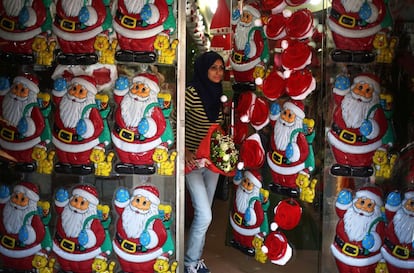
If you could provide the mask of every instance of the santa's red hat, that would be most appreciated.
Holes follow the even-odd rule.
[[[382,207],[383,205],[383,194],[381,189],[377,187],[367,186],[369,187],[364,187],[359,189],[355,194],[355,198],[368,198],[374,201],[375,201],[376,205]]]
[[[296,100],[289,100],[291,101],[286,101],[283,106],[283,109],[288,109],[292,111],[296,114],[296,116],[302,119],[305,118],[304,107],[304,105],[302,101]]]
[[[292,252],[293,252],[291,247],[288,243],[286,236],[281,232],[275,231],[277,232],[271,232],[266,238],[263,245],[261,250],[265,253],[270,261],[274,264],[280,265],[284,265],[290,260],[292,256]]]
[[[262,187],[262,182],[261,184],[262,178],[262,177],[258,170],[249,170],[244,172],[244,177],[246,178],[257,187],[260,188]]]
[[[135,187],[135,188],[133,192],[133,196],[143,196],[145,197],[153,203],[153,204],[158,205],[160,204],[159,193],[159,192],[158,188],[153,185],[142,185]]]
[[[260,130],[266,126],[269,122],[269,114],[270,112],[268,103],[266,99],[262,97],[257,97],[255,101],[254,102],[253,109],[251,113],[250,122],[253,128],[257,130]]]
[[[91,92],[91,94],[96,95],[98,91],[96,85],[97,85],[95,80],[93,77],[86,75],[79,75],[71,79],[71,84],[77,84],[81,85],[89,92]]]
[[[98,194],[97,190],[94,186],[87,184],[82,184],[74,187],[72,193],[73,196],[80,196],[84,198],[90,202],[88,203],[90,203],[96,206],[97,205],[99,204]]]
[[[259,4],[256,2],[252,2],[243,6],[243,11],[246,11],[252,14],[253,17],[257,18],[261,18],[261,14]]]
[[[282,13],[278,13],[276,14],[272,14],[269,18],[267,22],[264,26],[263,28],[264,32],[265,33],[267,38],[273,40],[277,40],[282,39],[286,37],[286,27],[285,29],[286,22],[286,18]]]
[[[263,93],[266,98],[272,101],[274,101],[281,97],[285,92],[286,84],[283,73],[279,71],[275,70],[271,72],[270,72],[268,76],[264,79],[263,86]]]
[[[37,185],[33,183],[29,182],[21,182],[14,186],[14,187],[13,191],[16,192],[22,193],[31,200],[35,202],[39,201],[39,189]]]
[[[240,120],[241,121],[245,123],[249,123],[250,122],[251,114],[253,110],[254,103],[257,97],[255,93],[251,91],[249,91],[241,93],[238,99],[238,103],[236,109],[236,113]]]
[[[306,0],[285,0],[285,2],[286,2],[288,6],[293,7],[295,7],[306,3],[308,1]]]
[[[226,2],[226,0],[219,0],[218,3],[216,11],[212,17],[210,25],[210,34],[216,36],[220,37],[219,36],[223,37],[224,34],[229,34],[231,33],[230,12]],[[227,39],[225,40],[229,43],[225,45],[231,46],[231,40]],[[213,46],[213,39],[211,42],[211,46]],[[226,35],[229,37],[230,39],[230,35]],[[228,46],[224,48],[228,49]]]
[[[235,144],[239,145],[240,144],[245,140],[248,134],[249,128],[248,123],[245,123],[239,120],[236,120],[234,126],[233,140]]]
[[[307,69],[300,70],[296,70],[289,73],[284,74],[289,74],[286,80],[286,92],[292,99],[297,100],[304,100],[316,87],[316,81],[312,74],[311,70]]]
[[[159,82],[157,77],[156,76],[156,75],[149,73],[143,73],[136,75],[132,80],[132,82],[136,83],[139,82],[143,83],[149,87],[152,92],[154,92],[159,93],[160,89],[158,84]]]
[[[236,167],[241,170],[242,169],[247,168],[245,169],[260,168],[264,163],[265,155],[265,151],[262,144],[260,137],[258,133],[254,133],[244,140],[240,147],[239,156],[239,162]]]
[[[274,231],[279,227],[284,230],[291,230],[296,227],[299,223],[301,218],[302,213],[302,209],[299,203],[293,198],[283,199],[285,200],[280,201],[274,209],[274,220],[271,224],[270,228]]]
[[[380,79],[375,75],[371,73],[362,73],[358,75],[353,79],[354,84],[359,83],[366,83],[373,87],[375,93],[379,94],[381,92]]]
[[[33,74],[29,73],[25,73],[23,74],[15,77],[13,81],[13,83],[20,83],[24,85],[32,92],[37,93],[35,94],[39,93],[40,89],[39,88],[39,79]]]
[[[284,69],[289,70],[299,70],[304,68],[311,63],[312,55],[311,47],[305,43],[300,41],[294,40],[283,40],[281,44],[283,51],[281,54],[281,63]]]
[[[299,39],[299,40],[311,37],[313,34],[314,27],[313,24],[313,16],[310,10],[306,9],[301,9],[294,12],[287,18],[286,23],[286,32],[287,36],[293,39]]]
[[[108,257],[106,253],[102,253],[98,255],[94,258],[99,259],[105,261],[109,260],[108,259]]]
[[[272,14],[276,14],[281,13],[286,6],[287,5],[285,0],[265,0],[267,1],[262,1],[262,5],[264,10],[266,11],[270,11]]]

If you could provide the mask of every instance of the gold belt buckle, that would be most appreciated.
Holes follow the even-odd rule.
[[[2,128],[0,134],[3,138],[4,139],[9,141],[13,141],[15,137],[15,132],[13,130],[6,128]]]
[[[242,217],[237,212],[233,214],[233,218],[237,225],[240,225],[238,226],[242,225]]]
[[[398,245],[397,245],[392,252],[394,256],[395,256],[401,259],[407,259],[409,258],[409,254],[410,252],[408,248]]]
[[[242,54],[235,52],[233,54],[234,59],[236,63],[241,63],[243,59],[243,54]]]
[[[355,18],[345,14],[344,14],[342,15],[341,15],[338,21],[341,26],[352,28],[356,26],[356,20]]]
[[[4,235],[1,240],[1,244],[7,248],[11,249],[15,249],[14,248],[16,244],[16,240],[13,238],[9,236],[5,235]]]
[[[345,130],[342,130],[339,136],[339,138],[345,142],[350,144],[354,144],[356,141],[357,137],[355,133],[349,131],[344,129]],[[349,136],[347,140],[346,136]],[[349,138],[350,136],[350,140]]]
[[[7,18],[2,18],[0,22],[0,24],[3,28],[4,29],[8,31],[13,31],[15,28],[15,22]]]
[[[135,133],[131,131],[124,128],[122,128],[119,133],[120,138],[125,141],[132,142],[133,142]]]
[[[70,132],[62,129],[60,130],[59,130],[58,134],[58,138],[62,141],[67,143],[71,143],[72,141],[73,135],[74,134]]]
[[[135,27],[136,26],[136,22],[137,20],[135,18],[125,15],[121,18],[121,23],[124,27],[128,28],[132,28],[131,29]]]
[[[62,19],[60,23],[61,28],[65,30],[66,31],[75,31],[75,27],[76,23],[72,21],[66,19]]]
[[[137,248],[137,247],[135,243],[127,240],[123,240],[121,244],[121,248],[127,252],[131,253],[135,253]]]
[[[276,164],[281,165],[283,161],[283,156],[275,151],[272,154],[272,159]]]
[[[60,244],[61,248],[65,250],[66,251],[70,252],[74,252],[75,250],[75,243],[72,241],[65,239],[63,239]]]
[[[358,256],[359,249],[358,247],[354,245],[349,243],[345,243],[343,247],[342,246],[342,251],[348,255],[354,257]],[[350,249],[354,250],[354,253],[348,251],[348,249]]]

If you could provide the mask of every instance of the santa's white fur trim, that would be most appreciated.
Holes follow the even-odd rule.
[[[401,258],[396,257],[392,254],[387,251],[386,247],[382,247],[381,249],[381,253],[385,261],[390,264],[400,269],[407,269],[407,271],[414,268],[414,260],[409,259],[405,260],[399,259]]]
[[[5,256],[15,258],[15,259],[26,258],[32,255],[34,255],[42,249],[41,244],[38,244],[30,248],[25,248],[21,250],[15,250],[7,248],[5,248],[1,243],[0,245],[0,253]]]
[[[246,5],[243,7],[243,11],[245,11],[249,12],[255,17],[260,18],[261,16],[261,15],[258,9],[257,9],[250,5]]]
[[[149,87],[151,91],[156,91],[154,92],[159,93],[160,89],[157,83],[151,80],[147,77],[143,76],[135,76],[132,81],[135,83],[139,82],[143,83]]]
[[[29,39],[33,38],[37,35],[41,34],[42,33],[42,29],[40,27],[29,31],[19,32],[11,32],[5,31],[2,29],[0,29],[0,37],[7,37],[7,40],[11,41],[15,41],[19,42],[28,40]]]
[[[74,253],[70,253],[61,249],[61,247],[55,243],[55,240],[53,243],[53,252],[60,257],[70,261],[77,262],[93,259],[97,256],[102,253],[102,250],[99,248],[89,252],[85,251],[79,254]]]
[[[349,88],[351,87],[348,88],[345,90],[337,88],[333,88],[333,93],[340,96],[344,96],[349,93],[351,89]]]
[[[376,34],[376,33],[382,29],[381,24],[378,24],[370,28],[358,29],[351,29],[343,27],[338,24],[334,21],[332,19],[328,18],[327,22],[329,27],[331,31],[348,38],[362,38],[369,37]]]
[[[124,151],[131,153],[137,153],[146,152],[155,148],[162,143],[162,142],[161,138],[158,138],[152,141],[143,143],[132,143],[124,141],[121,139],[116,135],[112,133],[111,134],[112,143],[118,148]]]
[[[301,94],[297,96],[291,96],[292,99],[297,100],[305,100],[305,99],[310,93],[316,89],[316,80],[313,76],[311,82],[311,83],[307,89],[306,91]]]
[[[244,228],[240,226],[236,223],[234,221],[231,215],[230,216],[230,223],[232,227],[236,232],[246,236],[253,236],[258,233],[260,232],[260,227],[252,228]]]
[[[380,129],[379,125],[375,120],[371,119],[368,121],[371,121],[372,127],[372,131],[369,135],[365,136],[368,138],[366,139],[372,139],[376,138],[379,134],[380,133]]]
[[[118,246],[117,242],[113,241],[113,249],[116,255],[123,259],[133,263],[141,263],[150,261],[154,260],[163,254],[163,252],[162,248],[152,249],[151,252],[144,252],[137,254],[131,254],[126,252]]]
[[[252,60],[247,63],[236,63],[230,58],[231,65],[233,69],[233,70],[240,71],[247,71],[257,66],[261,61],[260,57],[257,58]]]
[[[149,24],[153,24],[159,21],[160,17],[160,13],[158,7],[156,5],[152,4],[148,4],[150,8],[151,12],[151,17],[147,20],[145,21]]]
[[[88,237],[88,241],[86,245],[85,244],[85,248],[90,248],[96,245],[96,241],[97,242],[95,233],[92,230],[88,229],[87,228],[86,233]]]
[[[245,223],[250,226],[251,226],[256,224],[257,220],[257,216],[253,208],[248,208],[248,209],[250,213],[250,219]]]
[[[347,144],[337,138],[332,132],[328,132],[327,135],[329,143],[334,147],[342,151],[342,152],[356,154],[363,154],[375,151],[378,148],[382,145],[381,139],[375,142],[367,144],[357,144],[353,145]]]
[[[36,233],[33,227],[29,225],[26,225],[27,230],[28,234],[28,236],[27,240],[24,241],[25,244],[29,245],[33,243],[34,241],[35,243],[36,237]]]
[[[359,190],[355,193],[355,197],[354,199],[363,197],[362,198],[366,197],[374,201],[375,201],[376,205],[381,207],[382,205],[383,207],[383,201],[381,197],[371,191],[367,190]]]
[[[286,248],[285,254],[279,259],[277,260],[271,260],[271,263],[279,265],[285,265],[291,258],[293,254],[293,251],[289,243],[287,243]],[[279,234],[275,236],[281,237],[279,238],[284,241],[284,238],[280,238],[283,236],[279,235]]]
[[[331,251],[334,257],[338,259],[340,261],[348,265],[360,267],[371,265],[378,262],[381,258],[381,254],[379,253],[372,256],[369,256],[365,258],[359,258],[361,257],[355,258],[347,255],[338,250],[336,246],[332,244],[331,247]]]
[[[373,87],[375,93],[376,92],[378,94],[380,93],[381,89],[380,83],[372,78],[368,76],[364,75],[359,75],[354,78],[353,81],[354,84],[359,83],[367,83]]]
[[[83,79],[85,78],[76,77],[71,80],[70,84],[77,84],[81,85],[86,88],[87,91],[90,92],[95,95],[96,93],[97,95],[97,90],[96,86],[87,80]]]
[[[39,201],[39,195],[35,192],[24,186],[19,184],[14,187],[13,192],[20,193],[22,193],[31,200],[36,202]]]
[[[251,124],[253,128],[257,131],[261,130],[262,129],[270,122],[269,116],[267,116],[265,120],[258,125],[254,124]]]
[[[96,9],[88,5],[87,10],[89,14],[89,17],[87,21],[85,23],[86,26],[90,26],[95,25],[98,19],[98,15]]]
[[[37,94],[38,92],[39,94],[39,86],[27,78],[23,76],[18,76],[14,78],[13,83],[21,83],[26,86],[29,90]]]
[[[148,245],[147,244],[146,248],[151,249],[157,246],[159,242],[159,239],[157,233],[153,230],[152,229],[148,229],[147,231],[150,237],[150,241]]]
[[[62,39],[75,42],[79,42],[87,40],[97,36],[103,31],[103,30],[102,26],[94,28],[88,31],[76,32],[66,32],[59,28],[54,25],[52,25],[52,31],[58,38],[62,38]]]
[[[256,187],[260,188],[262,187],[262,183],[261,182],[254,174],[249,171],[245,171],[244,176],[250,180],[250,182],[252,182]]]
[[[338,202],[335,203],[336,208],[340,209],[341,210],[345,210],[349,209],[352,205],[352,202],[351,202],[348,204],[342,204]]]
[[[153,137],[157,132],[157,125],[156,121],[152,118],[147,118],[147,119],[149,126],[148,130],[144,135],[144,137],[149,138]]]
[[[371,15],[366,21],[369,23],[375,23],[373,22],[377,21],[379,13],[378,7],[372,3],[370,3],[368,2],[369,5],[371,10]]]
[[[293,103],[288,101],[289,102],[285,102],[283,106],[283,109],[289,109],[293,111],[296,115],[298,117],[302,119],[305,118],[305,114],[303,110],[299,107]]]
[[[61,202],[62,201],[55,200],[54,202],[56,207],[60,207],[60,208],[64,207],[69,203],[69,199],[66,200]]]
[[[117,21],[113,21],[113,27],[116,32],[121,35],[127,38],[136,39],[143,39],[153,37],[157,35],[163,31],[164,29],[163,25],[158,26],[150,29],[140,30],[132,30],[124,28],[121,24],[120,26]]]
[[[89,119],[84,118],[86,119],[84,119],[86,126],[86,130],[84,134],[81,136],[86,139],[87,138],[89,138],[94,134],[95,130],[93,122]]]
[[[276,231],[278,227],[278,224],[275,222],[273,222],[270,224],[270,228],[272,231]]]
[[[92,204],[96,206],[99,202],[98,198],[94,195],[80,188],[75,188],[72,193],[72,196],[80,196],[84,198],[90,202]]]
[[[90,140],[89,142],[78,144],[71,144],[60,141],[60,140],[53,136],[52,141],[55,146],[60,149],[66,152],[73,153],[83,152],[91,149],[95,146],[96,146],[100,143],[98,138]]]
[[[26,6],[25,7],[28,13],[28,19],[24,24],[25,27],[30,27],[34,26],[38,19],[36,13],[36,12],[32,7]]]
[[[287,167],[283,166],[280,166],[276,164],[272,161],[270,153],[268,153],[267,156],[267,160],[268,164],[272,171],[284,175],[288,175],[297,174],[297,173],[305,168],[305,164],[303,163],[301,163],[297,165]]]
[[[297,162],[299,160],[300,156],[300,151],[299,147],[297,143],[291,143],[293,148],[293,155],[290,159],[291,162]]]
[[[27,130],[24,134],[24,136],[28,137],[33,135],[34,134],[36,130],[36,126],[35,123],[32,118],[26,117],[27,125]]]
[[[159,197],[149,191],[146,190],[141,188],[138,188],[133,191],[133,195],[131,198],[135,197],[136,196],[142,196],[147,198],[152,203],[156,205],[158,205],[160,204],[160,200]]]
[[[36,137],[34,138],[24,142],[18,142],[18,143],[6,141],[2,139],[0,139],[0,146],[2,147],[6,147],[10,150],[17,151],[23,151],[31,148],[40,143],[41,141],[40,137]]]

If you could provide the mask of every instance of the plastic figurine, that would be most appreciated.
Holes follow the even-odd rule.
[[[178,39],[175,39],[170,42],[169,37],[167,34],[163,33],[158,35],[157,36],[154,42],[154,49],[157,50],[158,57],[157,59],[158,63],[163,64],[173,64],[175,60],[176,56],[176,49],[179,43]]]
[[[377,264],[382,258],[380,250],[383,243],[385,224],[384,218],[382,213],[383,199],[382,193],[380,189],[376,187],[364,187],[357,190],[354,195],[350,190],[346,189],[341,190],[337,197],[335,206],[336,212],[339,218],[336,228],[336,232],[334,240],[331,246],[331,251],[336,261],[337,268],[340,273],[351,272],[359,272],[363,273],[370,272],[374,272]]]
[[[118,50],[115,57],[117,61],[126,62],[152,63],[156,61],[156,55],[154,47],[154,41],[159,34],[164,32],[169,35],[175,28],[175,20],[169,6],[174,1],[170,0],[154,0],[149,2],[145,0],[137,0],[133,2],[123,0],[117,1],[116,10],[117,16],[114,17],[113,26],[118,38],[120,50]]]
[[[95,175],[100,176],[109,176],[112,170],[112,162],[114,158],[115,154],[113,152],[109,152],[106,156],[105,152],[105,148],[99,146],[95,146],[97,147],[94,147],[91,153],[90,158],[91,162],[94,164],[95,174]]]
[[[177,153],[176,151],[169,153],[167,148],[164,146],[160,146],[156,148],[153,155],[153,159],[156,164],[157,170],[157,174],[162,175],[168,175],[170,176],[174,174],[175,168],[175,160]]]
[[[256,234],[265,233],[262,226],[267,227],[268,223],[265,220],[265,214],[268,206],[264,205],[269,201],[261,195],[260,190],[262,188],[261,175],[256,171],[251,170],[247,171],[244,171],[243,176],[239,170],[233,181],[237,188],[230,216],[230,223],[232,230],[232,237],[230,244],[237,249],[250,256],[255,256],[255,249],[253,245],[253,241]]]
[[[266,38],[263,32],[263,28],[261,20],[261,13],[257,3],[251,3],[243,6],[242,14],[240,14],[240,9],[234,9],[231,22],[234,33],[233,50],[230,58],[230,62],[233,72],[235,82],[241,85],[254,86],[255,79],[253,75],[257,66],[259,70],[263,65],[269,61],[269,52]],[[255,90],[250,88],[251,91]]]
[[[330,130],[327,135],[336,163],[332,165],[330,171],[332,175],[342,176],[367,177],[373,175],[374,171],[372,167],[372,159],[375,152],[382,144],[382,138],[385,134],[388,126],[384,112],[380,106],[379,101],[380,86],[379,80],[375,75],[368,73],[361,73],[354,77],[352,85],[350,80],[347,76],[339,75],[335,81],[333,90],[336,107],[333,114],[333,122]]]
[[[116,264],[114,261],[110,261],[108,264],[108,260],[107,257],[103,255],[98,255],[94,260],[92,264],[92,272],[97,273],[113,273],[115,268]]]
[[[95,97],[96,104],[99,111],[103,120],[103,123],[104,127],[102,132],[99,138],[100,142],[104,144],[105,147],[109,147],[108,146],[111,142],[111,134],[108,121],[108,116],[111,111],[111,108],[109,102],[109,95],[107,94],[101,93],[97,93]]]
[[[178,265],[178,263],[177,261],[173,261],[170,266],[170,264],[169,259],[163,256],[160,256],[156,261],[154,265],[154,271],[158,273],[175,273]]]
[[[11,87],[7,79],[2,78],[0,86],[1,93],[0,100],[0,123],[1,127],[0,138],[0,147],[6,152],[17,160],[16,168],[18,171],[29,172],[35,171],[36,167],[35,163],[32,158],[32,152],[34,147],[42,142],[42,134],[45,128],[45,121],[37,102],[37,95],[39,92],[39,80],[34,74],[24,74],[14,78]]]
[[[255,250],[255,260],[261,263],[266,263],[267,259],[267,255],[263,252],[262,248],[264,244],[264,236],[261,234],[256,234],[252,242],[252,244]]]
[[[386,8],[384,0],[375,0],[368,2],[364,0],[355,0],[349,1],[333,0],[327,21],[328,26],[331,30],[336,49],[331,52],[332,60],[337,62],[356,63],[369,63],[375,61],[375,53],[373,49],[373,43],[375,36],[382,28],[381,24],[385,17],[386,13]]]
[[[53,273],[54,271],[54,267],[56,260],[55,258],[49,257],[48,253],[39,252],[35,254],[35,255],[32,262],[32,265],[34,269],[34,273]]]
[[[53,243],[53,251],[62,270],[71,272],[84,273],[91,272],[93,261],[99,255],[104,254],[109,255],[112,250],[111,244],[105,246],[106,234],[100,217],[99,217],[97,208],[99,204],[98,193],[94,186],[87,184],[80,184],[73,187],[70,192],[65,188],[60,188],[56,191],[54,204],[57,216],[56,230]]]
[[[99,59],[99,63],[104,64],[115,64],[115,55],[118,43],[117,39],[112,39],[112,41],[111,42],[106,34],[99,34],[96,38],[94,45],[94,47],[96,50],[98,54]]]
[[[375,152],[373,156],[373,163],[375,175],[376,178],[385,178],[387,179],[391,177],[395,161],[398,155],[394,154],[389,155],[385,148],[379,147]]]
[[[0,3],[0,15],[1,19],[0,30],[0,60],[7,64],[15,63],[18,64],[34,64],[35,60],[33,53],[32,47],[35,37],[40,34],[49,30],[51,22],[49,6],[52,1],[35,0],[31,1],[21,0],[2,0]]]
[[[63,0],[56,0],[56,12],[52,28],[53,33],[56,35],[59,47],[59,51],[56,59],[59,64],[68,65],[90,65],[98,62],[98,57],[95,51],[94,44],[97,36],[102,32],[111,26],[111,17],[107,13],[107,9],[103,0],[90,0],[92,1],[76,0],[69,1]]]
[[[145,73],[137,74],[132,80],[131,84],[126,76],[120,76],[116,81],[114,93],[114,100],[118,104],[114,117],[114,124],[112,132],[112,140],[116,152],[120,162],[116,164],[115,171],[119,173],[138,174],[154,174],[156,170],[152,156],[155,150],[162,142],[162,136],[166,129],[166,121],[162,110],[159,106],[157,96],[160,90],[158,83],[158,79],[153,74]]]
[[[270,119],[274,122],[273,131],[271,139],[271,149],[267,155],[267,161],[271,171],[273,182],[270,186],[272,191],[284,195],[295,197],[299,197],[299,191],[296,185],[296,179],[299,172],[305,169],[305,162],[309,155],[309,147],[303,128],[303,120],[305,116],[303,103],[300,101],[288,100],[283,105],[282,110],[277,102],[273,103],[270,110],[271,114]]]
[[[386,63],[390,64],[393,60],[395,55],[395,50],[397,46],[398,42],[398,38],[394,36],[393,36],[389,38],[386,33],[381,31],[376,34],[373,42],[373,46],[376,50],[376,56],[375,61],[378,63]]]
[[[311,181],[310,177],[309,173],[305,171],[301,171],[298,175],[296,179],[296,184],[298,187],[300,192],[299,196],[300,200],[310,203],[312,203],[315,197],[315,188],[317,183],[317,179],[313,178]]]
[[[95,80],[89,76],[83,75],[72,78],[68,83],[64,78],[56,79],[54,85],[53,96],[56,107],[54,114],[54,120],[53,143],[56,149],[56,153],[58,161],[54,166],[55,171],[60,173],[89,174],[93,173],[94,167],[89,158],[93,148],[101,144],[99,137],[103,131],[103,120],[95,102],[95,97],[97,90]]]
[[[141,185],[134,188],[131,193],[126,188],[120,188],[115,192],[114,203],[115,209],[119,216],[115,228],[115,236],[113,242],[114,251],[117,257],[122,271],[127,272],[154,273],[153,268],[157,258],[166,254],[162,248],[167,239],[167,231],[159,214],[158,207],[160,202],[158,189],[152,185]]]
[[[307,158],[305,163],[306,169],[308,169],[311,174],[315,171],[315,158],[314,151],[312,143],[313,143],[316,135],[315,126],[315,121],[312,119],[304,118],[303,121],[303,127],[305,135],[309,148],[309,153],[308,158]]]
[[[380,96],[380,103],[381,107],[383,110],[386,117],[388,126],[385,134],[382,139],[382,143],[388,148],[394,147],[393,146],[396,138],[396,134],[393,119],[394,112],[393,105],[393,99],[394,101],[392,94],[386,93],[381,93]]]
[[[53,170],[54,165],[55,151],[53,150],[47,151],[47,147],[44,145],[37,145],[33,148],[32,155],[32,159],[35,160],[36,164],[36,172],[42,174],[51,174]]]
[[[379,262],[378,261],[377,267],[375,269],[375,273],[389,273],[386,263],[383,259]]]
[[[27,271],[28,273],[32,268],[32,261],[37,252],[48,251],[42,245],[46,232],[41,215],[39,215],[37,203],[39,200],[39,189],[34,183],[28,182],[20,182],[11,189],[5,185],[0,186],[0,231],[2,235],[2,239],[0,245],[0,260],[4,269],[9,272]]]
[[[172,147],[175,141],[175,138],[173,129],[171,124],[170,117],[171,113],[174,109],[172,101],[172,97],[171,93],[164,92],[160,93],[158,93],[158,101],[159,105],[161,108],[165,118],[166,122],[166,128],[162,136],[162,141],[167,143],[169,149]]]
[[[34,40],[32,46],[33,53],[35,57],[35,64],[38,65],[47,66],[51,66],[54,60],[54,56],[55,52],[54,51],[57,45],[57,42],[53,39],[49,39],[45,36],[43,35],[39,35],[34,38]]]
[[[414,257],[410,254],[413,250],[413,239],[412,235],[414,231],[414,218],[412,217],[414,214],[414,193],[413,189],[409,189],[402,193],[397,191],[393,191],[389,193],[386,199],[385,212],[387,218],[388,224],[386,229],[384,243],[381,249],[381,252],[390,273],[405,272],[410,273],[414,272]]]

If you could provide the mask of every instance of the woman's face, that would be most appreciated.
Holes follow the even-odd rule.
[[[217,59],[210,67],[208,71],[208,79],[213,82],[215,83],[219,83],[222,81],[224,73],[224,66],[223,62],[219,59]]]

